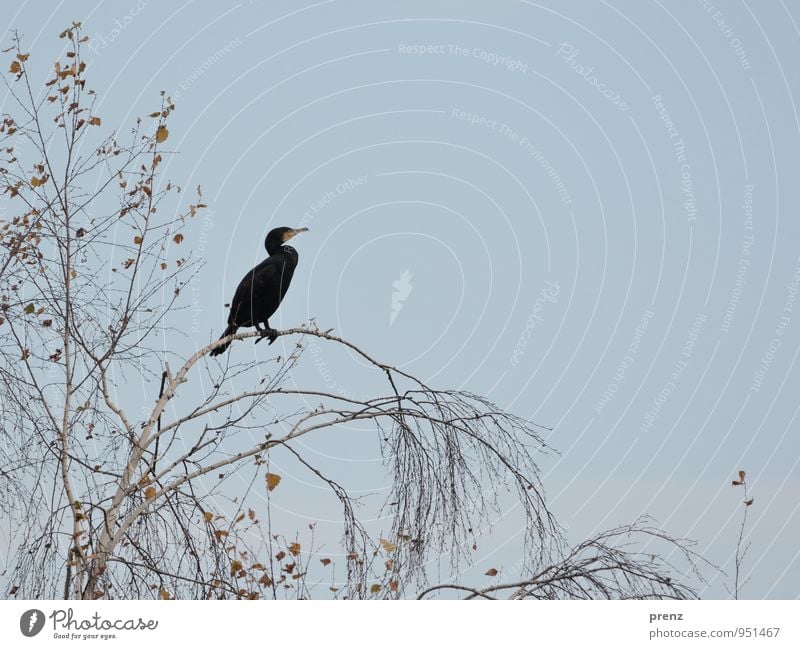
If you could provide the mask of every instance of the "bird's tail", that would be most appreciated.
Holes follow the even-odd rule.
[[[210,356],[216,356],[221,354],[225,352],[230,345],[230,341],[226,343],[217,347],[210,352]],[[229,324],[225,330],[220,338],[222,339],[237,332],[238,327],[234,325]]]

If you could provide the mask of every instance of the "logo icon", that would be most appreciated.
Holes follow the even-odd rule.
[[[405,269],[401,274],[398,280],[393,282],[394,291],[392,294],[392,298],[390,318],[390,326],[393,325],[402,308],[404,303],[411,293],[413,288],[411,284],[412,275],[409,269]]]
[[[43,612],[37,609],[31,609],[26,611],[21,615],[20,622],[20,629],[23,635],[27,637],[31,637],[35,636],[43,629],[45,622],[45,616]]]

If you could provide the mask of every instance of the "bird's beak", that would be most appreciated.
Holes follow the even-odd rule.
[[[307,232],[308,228],[305,227],[297,229],[293,229],[287,232],[284,237],[284,241],[287,241],[298,234],[303,232]]]

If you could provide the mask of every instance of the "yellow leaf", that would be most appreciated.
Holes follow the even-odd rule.
[[[34,177],[31,180],[31,186],[33,187],[37,187],[41,186],[45,184],[49,177],[46,173],[45,175],[40,178]]]
[[[178,233],[173,237],[173,241],[177,244],[179,244],[183,241],[184,237],[182,234]]]
[[[372,593],[376,593],[380,592],[381,588],[380,584],[373,584],[370,589],[371,594]]]
[[[204,512],[203,514],[204,520],[206,523],[210,523],[213,519],[213,514],[210,512]]]
[[[294,556],[300,555],[301,547],[300,543],[294,542],[290,544],[289,548],[289,552]]]
[[[147,500],[151,500],[155,499],[156,495],[156,490],[154,487],[150,486],[145,491],[145,496]]]
[[[268,490],[271,491],[277,487],[281,480],[281,476],[276,474],[270,473],[266,473],[266,481]]]
[[[490,568],[485,574],[488,576],[493,577],[497,575],[498,574],[498,570],[494,568]]]
[[[168,129],[162,125],[157,128],[156,135],[156,142],[160,143],[164,142],[168,137],[169,133]]]
[[[386,552],[394,552],[397,548],[396,544],[382,538],[381,537],[380,543],[383,548]]]
[[[171,596],[170,595],[169,591],[166,591],[168,590],[162,588],[161,590],[160,588],[160,598],[163,600],[169,600]]]

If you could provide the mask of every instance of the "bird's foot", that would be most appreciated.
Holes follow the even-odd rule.
[[[265,338],[268,338],[270,342],[269,341],[270,346],[278,338],[278,334],[277,330],[270,328],[266,328],[258,330],[259,336],[255,341],[255,345],[256,344]]]

